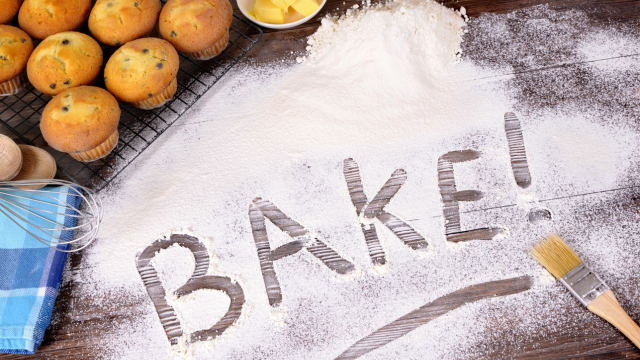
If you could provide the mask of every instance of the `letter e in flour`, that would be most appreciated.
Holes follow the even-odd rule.
[[[476,190],[470,190],[458,191],[456,187],[453,164],[478,159],[482,153],[474,150],[462,150],[460,151],[451,151],[441,156],[438,160],[438,183],[443,204],[443,210],[445,221],[445,234],[448,241],[456,242],[470,240],[490,240],[495,236],[503,232],[501,228],[482,228],[462,231],[460,221],[459,201],[477,201],[483,198],[483,193]]]

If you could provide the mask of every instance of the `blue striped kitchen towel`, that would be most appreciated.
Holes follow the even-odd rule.
[[[0,353],[33,354],[42,341],[45,330],[49,324],[67,256],[66,252],[57,251],[41,243],[10,220],[7,215],[0,212]],[[49,219],[72,227],[76,225],[75,211],[47,204],[45,209],[67,215],[59,215],[43,212],[38,213]],[[46,187],[41,190],[54,190],[49,195],[66,202],[77,207],[82,199],[75,191],[68,187]],[[23,204],[43,209],[43,205],[36,200],[52,202],[52,199],[40,194],[28,193],[27,199],[13,199]],[[50,234],[66,241],[71,241],[74,231],[62,231],[60,227]],[[52,224],[33,215],[29,215],[28,220],[50,229]],[[43,234],[36,231],[32,224],[21,223],[31,232],[44,238]],[[58,245],[60,250],[67,250],[70,244]]]

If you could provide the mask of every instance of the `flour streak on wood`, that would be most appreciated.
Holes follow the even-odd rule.
[[[206,250],[205,246],[198,241],[192,241],[191,237],[185,236],[175,235],[170,240],[158,240],[144,250],[139,256],[137,260],[137,268],[149,295],[155,307],[163,327],[168,338],[172,345],[177,344],[179,336],[182,336],[182,330],[179,322],[172,307],[167,304],[165,297],[165,290],[151,261],[158,251],[165,249],[174,244],[182,242],[181,245],[191,250],[194,255],[196,261],[196,265],[193,276],[201,276],[205,274],[209,264],[209,255]]]
[[[415,310],[382,327],[354,344],[337,357],[336,360],[344,360],[355,359],[369,352],[387,344],[399,338],[434,319],[448,312],[466,304],[490,297],[503,296],[514,294],[530,289],[533,282],[530,276],[524,276],[516,278],[495,281],[469,286],[446,295],[426,304]]]
[[[368,202],[368,200],[364,191],[358,165],[352,158],[344,160],[343,170],[351,200],[356,209],[356,213],[359,217],[361,213]],[[386,263],[385,254],[378,238],[374,224],[367,224],[361,223],[361,227],[365,238],[365,240],[371,260],[374,265],[382,265]]]
[[[368,202],[368,200],[364,192],[361,178],[358,165],[351,157],[343,161],[343,170],[344,174],[347,184],[351,200],[356,209],[356,214],[359,215]]]
[[[270,201],[256,198],[250,206],[249,215],[252,231],[258,254],[261,269],[270,305],[277,306],[282,300],[282,294],[280,284],[275,272],[273,262],[284,257],[294,254],[301,250],[305,249],[325,264],[330,269],[340,274],[346,274],[355,270],[355,266],[343,258],[335,251],[319,239],[310,237],[309,232],[301,225],[287,216]],[[272,250],[266,229],[265,218],[269,219],[275,225],[295,240]]]
[[[458,191],[456,185],[454,174],[454,163],[459,163],[477,159],[481,156],[481,152],[474,150],[460,150],[449,152],[441,156],[438,160],[438,182],[443,205],[443,213],[445,220],[445,234],[448,241],[455,242],[474,240],[490,240],[503,231],[501,228],[483,228],[463,231],[461,226],[459,204],[460,201],[477,201],[483,198],[483,192],[476,190],[468,190]]]
[[[419,234],[416,230],[396,216],[383,210],[377,215],[377,219],[379,220],[388,228],[400,239],[408,246],[415,250],[422,250],[427,248],[428,244],[424,237]]]
[[[369,204],[367,204],[364,210],[364,217],[368,219],[372,219],[378,216],[383,210],[382,210],[390,201],[392,197],[396,195],[400,188],[407,181],[407,173],[402,169],[396,169],[387,181]]]
[[[255,243],[268,298],[270,305],[278,305],[282,300],[281,288],[274,269],[272,257],[272,251],[270,247],[269,240],[267,235],[264,215],[256,205],[254,200],[254,204],[250,204],[249,215],[253,237]],[[279,258],[292,254],[300,250],[305,245],[301,240],[297,240],[284,251],[280,251]]]
[[[209,255],[205,246],[196,238],[188,235],[174,234],[168,239],[158,240],[148,247],[138,256],[137,267],[144,284],[158,314],[160,321],[171,344],[175,345],[183,334],[182,328],[173,308],[166,301],[166,292],[151,261],[160,250],[165,249],[175,244],[187,248],[193,253],[196,264],[193,274],[186,284],[175,291],[176,295],[181,296],[187,295],[197,290],[206,289],[211,289],[223,291],[230,297],[230,305],[226,314],[213,326],[209,329],[195,332],[190,335],[189,341],[192,342],[212,339],[221,334],[240,317],[245,300],[243,291],[240,285],[227,277],[219,276],[205,276],[209,265]]]
[[[506,135],[508,141],[509,151],[511,159],[511,164],[515,180],[518,186],[524,189],[528,187],[531,183],[531,177],[527,161],[523,135],[521,128],[520,122],[516,115],[512,112],[507,112],[504,116],[504,123]]]

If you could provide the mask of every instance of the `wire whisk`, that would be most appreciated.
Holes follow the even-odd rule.
[[[69,181],[53,179],[54,180],[25,180],[0,182],[0,216],[4,215],[38,241],[58,251],[67,252],[79,251],[87,247],[96,238],[103,215],[102,202],[95,192],[88,188]],[[82,245],[65,251],[66,245],[77,243]],[[75,218],[75,225],[65,223],[65,218]],[[15,186],[38,187],[44,187],[34,190],[24,189]],[[59,189],[54,186],[65,186],[69,189]],[[72,230],[74,236],[69,235]]]

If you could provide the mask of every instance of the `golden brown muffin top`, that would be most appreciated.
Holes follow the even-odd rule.
[[[78,32],[63,32],[51,36],[42,41],[33,52],[27,64],[27,76],[34,87],[45,94],[56,95],[65,89],[91,83],[98,75],[103,62],[102,50],[97,42],[89,36]]]
[[[46,106],[43,112],[40,127],[43,137],[51,147],[62,152],[83,152],[93,149],[108,139],[117,129],[120,117],[120,109],[117,101],[110,93],[103,89],[91,86],[81,86],[65,90],[54,97]]]
[[[5,24],[12,20],[18,12],[19,9],[22,4],[23,0],[0,0],[0,24]]]
[[[162,6],[160,0],[98,0],[91,11],[88,24],[90,31],[97,40],[104,44],[117,46],[133,40],[147,35],[154,27],[158,19]]]
[[[154,96],[161,92],[176,78],[179,67],[179,56],[171,44],[164,40],[155,38],[144,38],[129,42],[118,49],[109,59],[104,69],[105,83],[108,90],[121,101],[130,102],[140,101]]]
[[[159,21],[159,27],[162,37],[173,45],[179,52],[196,52],[210,47],[221,39],[229,30],[233,17],[233,10],[228,0],[169,0],[162,9]]]
[[[30,37],[22,30],[12,26],[6,25],[0,25],[0,82],[4,82],[13,78],[19,74],[25,69],[28,60],[33,50],[33,43]]]
[[[73,30],[77,29],[89,15],[91,8],[92,0],[25,0],[20,9],[18,16],[19,26],[34,38],[39,39],[43,39],[56,33]]]

